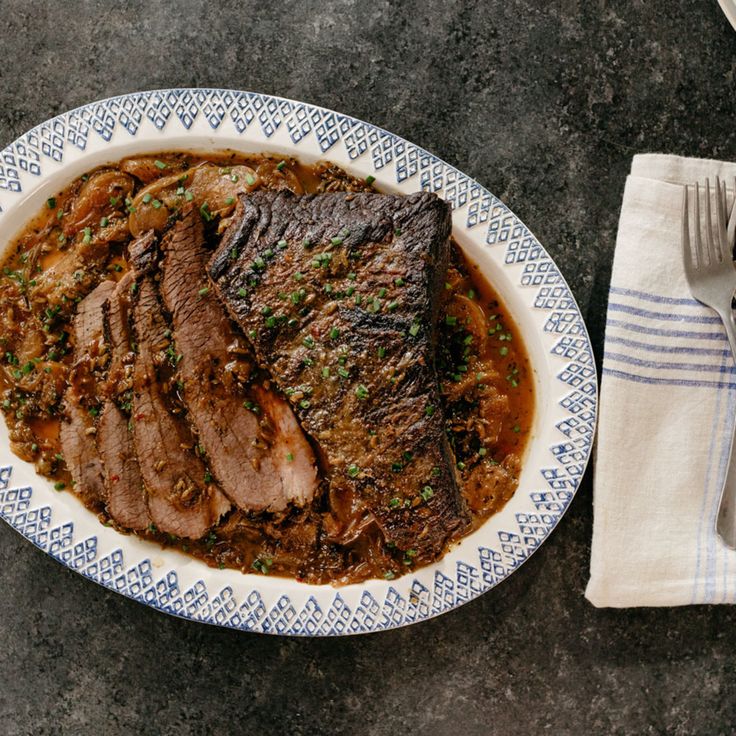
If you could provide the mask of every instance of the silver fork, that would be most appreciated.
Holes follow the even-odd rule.
[[[693,248],[690,236],[688,186],[684,187],[682,214],[682,244],[685,275],[693,297],[716,312],[724,325],[734,360],[736,360],[736,326],[732,309],[732,301],[736,288],[736,273],[726,227],[725,185],[722,192],[720,181],[716,178],[714,195],[716,212],[715,225],[712,216],[710,182],[706,178],[704,227],[705,245],[701,236],[701,214],[700,187],[696,182],[693,206]],[[736,469],[731,469],[731,458],[734,440],[733,435],[729,449],[728,470],[721,489],[718,515],[716,521],[716,532],[725,545],[736,550]]]

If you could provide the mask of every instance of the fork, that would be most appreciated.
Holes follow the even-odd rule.
[[[732,356],[736,361],[736,325],[732,309],[732,301],[736,288],[736,274],[726,226],[725,185],[722,192],[720,181],[716,177],[715,186],[715,202],[716,216],[714,225],[712,214],[710,182],[707,178],[705,185],[704,243],[701,234],[701,205],[699,183],[695,184],[695,195],[693,205],[693,246],[690,237],[688,186],[684,187],[682,211],[682,244],[684,268],[687,282],[693,297],[716,312],[723,323],[731,349]],[[716,522],[716,534],[728,548],[736,550],[736,469],[731,469],[731,459],[734,439],[732,435],[728,458],[728,469],[721,488],[719,506]]]

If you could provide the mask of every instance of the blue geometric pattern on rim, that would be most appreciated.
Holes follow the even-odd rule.
[[[464,209],[467,228],[484,227],[487,246],[502,247],[505,264],[523,264],[519,281],[521,287],[535,289],[534,308],[545,313],[544,331],[557,337],[551,354],[566,361],[556,378],[570,388],[559,403],[567,415],[556,425],[561,439],[550,448],[550,460],[541,473],[544,485],[529,495],[535,513],[516,514],[516,528],[500,531],[494,548],[478,547],[476,564],[458,560],[454,574],[436,570],[431,589],[415,578],[406,597],[390,586],[383,601],[366,591],[352,609],[337,591],[325,610],[312,595],[298,610],[287,595],[281,595],[269,609],[255,589],[238,601],[230,586],[211,592],[202,580],[182,591],[176,570],[157,571],[149,558],[129,567],[120,548],[100,557],[97,537],[77,538],[72,521],[56,524],[50,506],[33,507],[33,488],[10,486],[12,466],[0,468],[0,516],[39,548],[99,584],[159,610],[193,620],[249,631],[295,635],[336,635],[389,629],[432,617],[479,595],[507,577],[540,545],[565,512],[581,480],[591,448],[596,419],[597,379],[591,348],[580,312],[568,287],[552,259],[513,212],[479,184],[426,151],[375,126],[329,110],[261,94],[217,89],[173,89],[131,94],[89,104],[41,124],[0,152],[0,190],[21,193],[20,172],[40,177],[46,160],[62,162],[68,145],[84,151],[92,135],[109,142],[117,128],[134,138],[146,119],[160,131],[177,124],[188,131],[199,116],[215,131],[228,119],[240,135],[255,124],[267,140],[284,125],[294,146],[313,136],[323,154],[340,143],[351,160],[366,157],[385,179],[388,171],[398,183],[414,178],[420,188],[440,194],[457,210]]]

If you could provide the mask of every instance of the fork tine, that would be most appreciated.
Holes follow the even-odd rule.
[[[721,193],[722,211],[724,216],[724,220],[727,225],[727,214],[729,210],[727,204],[727,190],[725,180],[721,184]]]
[[[706,194],[705,201],[706,205],[705,220],[705,236],[706,246],[708,253],[708,265],[713,267],[717,262],[717,256],[713,236],[712,214],[711,207],[711,195],[709,178],[706,178]]]
[[[695,196],[693,205],[694,219],[694,246],[696,268],[700,269],[704,264],[704,254],[701,233],[700,202],[700,194],[698,181],[695,182]]]
[[[725,207],[723,203],[725,196],[725,185],[722,186],[719,177],[716,177],[716,213],[717,227],[715,231],[717,235],[716,239],[716,247],[718,254],[719,262],[725,261],[727,249],[725,223]]]
[[[689,217],[688,186],[684,184],[683,191],[682,213],[681,220],[681,241],[683,253],[683,261],[686,275],[689,279],[693,269],[693,256],[690,242],[689,227]]]

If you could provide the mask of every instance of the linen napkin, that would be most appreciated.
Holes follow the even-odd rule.
[[[721,481],[727,469],[727,457],[736,411],[736,371],[718,315],[692,298],[684,276],[680,241],[682,184],[719,176],[730,184],[736,174],[736,164],[662,155],[636,155],[626,184],[618,232],[608,307],[601,386],[594,484],[594,522],[590,577],[585,596],[596,606],[619,607],[681,605],[699,603],[730,603],[736,601],[736,553],[723,547],[714,531]]]

